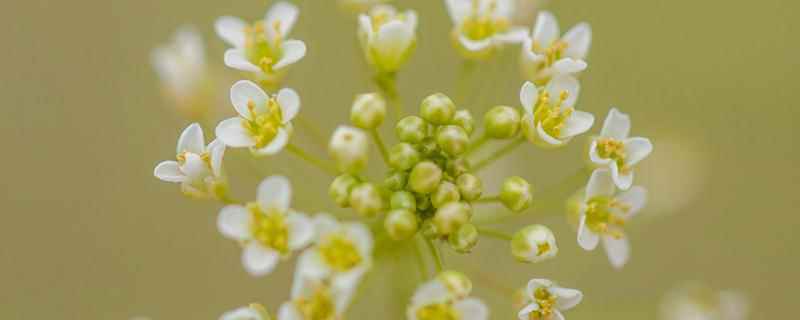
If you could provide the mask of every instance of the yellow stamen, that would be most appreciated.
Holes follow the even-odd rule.
[[[255,241],[266,247],[271,248],[283,254],[288,253],[288,247],[289,231],[287,221],[284,213],[271,208],[265,212],[258,203],[249,203],[247,206],[251,214],[251,233]]]
[[[348,238],[341,234],[331,234],[324,238],[319,247],[320,254],[327,265],[333,269],[340,272],[348,271],[361,263],[363,259],[355,244]]]
[[[460,314],[454,308],[451,303],[436,303],[427,305],[417,310],[416,315],[418,320],[457,320],[461,318]]]

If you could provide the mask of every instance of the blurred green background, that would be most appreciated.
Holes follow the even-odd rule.
[[[6,3],[0,11],[4,48],[0,54],[0,132],[4,146],[0,192],[5,218],[0,226],[0,319],[125,319],[142,314],[157,319],[214,319],[226,310],[258,300],[274,310],[287,298],[292,265],[283,263],[275,274],[258,280],[245,274],[239,261],[240,250],[216,231],[217,203],[185,199],[176,186],[158,181],[151,174],[156,162],[173,157],[176,137],[186,124],[164,100],[149,60],[151,48],[167,41],[174,29],[186,22],[200,27],[209,45],[208,60],[231,78],[220,80],[223,96],[237,74],[221,67],[223,44],[213,34],[212,23],[218,15],[237,15],[251,20],[262,17],[268,1],[68,1],[34,0]],[[622,272],[613,271],[601,250],[586,253],[577,246],[574,232],[561,217],[525,217],[512,222],[543,222],[555,230],[561,250],[558,259],[531,266],[513,263],[504,244],[488,239],[481,242],[472,256],[456,258],[451,252],[447,261],[508,286],[521,286],[531,277],[548,277],[585,291],[585,302],[566,316],[571,319],[654,319],[664,292],[685,280],[696,280],[716,288],[738,288],[750,296],[754,311],[750,319],[790,318],[796,311],[794,295],[798,284],[798,180],[800,176],[796,101],[800,100],[797,2],[776,0],[751,1],[623,0],[619,1],[552,1],[545,6],[559,17],[563,30],[579,21],[590,21],[594,32],[588,70],[583,76],[579,108],[595,113],[599,125],[612,104],[633,115],[633,133],[652,138],[656,152],[640,167],[636,180],[650,188],[652,200],[641,219],[629,228],[633,245],[632,261]],[[308,56],[292,68],[286,83],[301,93],[304,115],[327,132],[347,121],[347,111],[354,94],[373,90],[355,36],[355,16],[338,10],[335,1],[305,0],[293,36],[308,43]],[[400,7],[417,9],[420,17],[418,50],[400,76],[399,88],[409,110],[428,93],[453,91],[460,62],[447,37],[451,23],[440,0],[395,1]],[[251,199],[258,179],[267,173],[284,173],[295,180],[294,206],[310,213],[333,207],[326,195],[328,177],[285,154],[259,161],[257,174],[244,150],[228,152],[226,162],[237,198]],[[583,144],[578,140],[567,148],[547,153],[528,145],[498,165],[502,170],[483,173],[496,186],[491,176],[521,175],[543,190],[582,166]],[[516,105],[521,80],[515,47],[477,70],[483,94],[468,106],[477,113],[493,104]],[[406,298],[378,299],[394,287],[381,279],[368,285],[372,299],[356,303],[350,319],[402,319],[402,315],[381,312],[404,307]],[[492,303],[493,319],[510,319],[513,311],[508,300],[476,280],[476,295]],[[298,132],[297,142],[318,153],[323,152]],[[395,267],[391,272],[416,272],[412,265]],[[233,109],[225,102],[220,108],[228,116]]]

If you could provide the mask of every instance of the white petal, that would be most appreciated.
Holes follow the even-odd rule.
[[[219,139],[215,139],[208,145],[207,150],[210,156],[210,160],[214,176],[218,177],[222,175],[222,164],[225,148],[225,144]]]
[[[618,140],[624,139],[628,137],[631,125],[629,116],[621,112],[616,108],[612,108],[604,121],[603,127],[600,134],[603,137],[612,138]]]
[[[410,29],[415,31],[418,23],[418,17],[416,11],[412,10],[409,9],[404,12],[404,15],[405,19],[403,20],[406,25],[406,27]]]
[[[294,304],[290,302],[285,302],[280,306],[279,311],[277,316],[277,320],[303,320],[303,316],[297,312]]]
[[[365,14],[360,14],[358,18],[359,28],[359,32],[364,34],[368,38],[372,37],[373,32],[372,21],[369,15]]]
[[[252,101],[255,105],[255,112],[258,114],[262,114],[267,112],[266,103],[269,97],[258,85],[248,80],[239,80],[231,87],[230,94],[230,100],[239,115],[247,119],[251,119],[251,114],[248,107],[248,103]]]
[[[274,27],[275,22],[279,22],[279,29],[281,34],[284,38],[290,32],[299,15],[299,9],[293,4],[286,2],[278,2],[271,7],[265,16],[265,27],[274,32]]]
[[[614,183],[619,189],[626,190],[630,188],[633,182],[634,174],[632,170],[629,170],[624,173],[620,172],[617,162],[611,162],[610,168],[611,170],[611,174]]]
[[[307,249],[298,258],[293,279],[291,291],[291,297],[295,298],[304,296],[312,292],[314,284],[328,277],[332,272],[322,261],[318,251],[313,249]]]
[[[518,313],[518,319],[521,320],[528,320],[530,319],[529,314],[539,309],[539,307],[538,303],[534,302],[527,305],[521,309]]]
[[[539,47],[546,48],[550,47],[552,43],[558,39],[560,34],[558,23],[556,18],[550,11],[541,11],[538,16],[532,31],[532,39],[541,46]]]
[[[550,292],[558,297],[557,302],[557,309],[562,310],[567,310],[572,308],[581,302],[583,295],[581,291],[574,289],[558,287],[557,286],[549,289]]]
[[[632,166],[636,164],[640,161],[648,156],[653,150],[653,146],[649,139],[640,137],[634,137],[628,139],[624,141],[624,146],[626,153],[625,164],[628,166]]]
[[[599,235],[588,229],[585,222],[586,218],[584,214],[581,218],[580,225],[578,231],[577,241],[582,248],[589,251],[594,250],[599,242]]]
[[[627,237],[623,237],[619,239],[613,238],[615,237],[605,236],[603,240],[604,247],[610,262],[613,267],[619,269],[623,267],[627,262],[629,258],[630,252],[630,246]]]
[[[539,288],[543,287],[548,288],[552,286],[553,286],[553,282],[549,280],[545,279],[530,279],[526,286],[526,290],[525,292],[527,297],[532,299],[534,296],[535,291]]]
[[[402,21],[398,20],[393,20],[380,27],[372,42],[372,48],[376,52],[381,64],[389,68],[397,68],[406,54],[406,50],[411,46],[415,38],[415,30]]]
[[[558,139],[549,135],[542,127],[540,123],[536,125],[536,129],[537,135],[544,143],[552,147],[556,147],[564,145],[567,142]]]
[[[423,306],[428,304],[441,302],[450,298],[451,296],[450,292],[447,287],[437,280],[433,280],[425,283],[418,287],[411,300],[411,306]]]
[[[598,165],[607,165],[614,160],[608,158],[604,158],[600,156],[598,152],[597,139],[593,139],[590,145],[590,149],[589,154],[591,162],[592,162]]]
[[[300,98],[296,91],[288,88],[284,88],[279,91],[277,95],[277,101],[281,109],[282,115],[282,120],[284,124],[292,120],[298,114],[301,105]]]
[[[324,237],[327,233],[333,232],[339,229],[339,223],[334,217],[329,214],[325,213],[319,213],[314,216],[312,220],[313,224],[314,224],[315,232],[318,238]]]
[[[187,178],[187,181],[193,182],[196,181],[201,181],[209,175],[210,171],[206,163],[200,155],[193,153],[186,153],[185,156],[185,160],[181,166],[180,165],[180,170],[184,173]]]
[[[245,248],[243,252],[242,259],[243,265],[247,272],[254,276],[262,276],[270,273],[276,266],[279,260],[279,253],[273,249],[265,247],[254,241],[251,241]]]
[[[568,44],[564,54],[568,57],[576,59],[585,59],[591,44],[592,33],[591,28],[588,23],[579,23],[564,34],[562,40]]]
[[[593,171],[587,184],[586,191],[585,200],[589,200],[597,196],[611,196],[614,194],[615,190],[614,182],[611,177],[609,170],[604,168],[600,168]]]
[[[564,126],[560,132],[560,136],[559,139],[565,139],[570,138],[583,133],[587,131],[592,127],[594,120],[594,116],[590,113],[577,110],[572,113],[570,117],[565,121]]]
[[[205,150],[205,144],[204,137],[202,129],[198,123],[193,123],[183,130],[183,131],[179,137],[176,150],[176,154],[180,154],[184,152],[189,152],[198,154],[202,154]]]
[[[220,318],[220,320],[266,320],[261,317],[258,311],[248,307],[243,307],[224,313]]]
[[[299,40],[288,40],[282,43],[281,48],[282,55],[280,60],[273,65],[273,69],[278,70],[290,65],[298,61],[304,57],[306,53],[306,46],[304,42]]]
[[[177,31],[174,38],[178,53],[184,58],[187,65],[194,66],[205,66],[205,46],[202,37],[195,27],[191,26],[182,26]]]
[[[616,197],[620,202],[624,203],[629,206],[629,210],[624,217],[628,219],[635,215],[643,208],[647,201],[647,189],[641,186],[634,186],[628,190],[623,192]]]
[[[313,240],[314,234],[314,227],[310,219],[304,214],[296,212],[290,212],[287,216],[287,223],[289,226],[289,236],[288,245],[290,249],[297,250],[309,244]]]
[[[175,161],[163,161],[156,166],[154,170],[154,176],[163,181],[176,183],[185,181],[187,179],[185,175],[180,171],[179,164]]]
[[[261,207],[266,210],[272,208],[277,209],[283,212],[287,212],[289,208],[290,204],[292,190],[288,178],[278,175],[265,178],[259,185],[257,193],[257,199]]]
[[[264,156],[273,155],[279,153],[288,143],[290,136],[289,131],[283,128],[279,128],[275,136],[267,145],[262,148],[253,150],[253,153]]]
[[[533,68],[538,66],[538,64],[544,61],[546,57],[545,55],[534,52],[533,47],[533,40],[530,38],[526,38],[522,43],[522,54],[523,60],[529,67]]]
[[[473,52],[478,52],[484,50],[488,48],[492,45],[491,38],[487,38],[480,40],[473,40],[468,38],[462,34],[458,39],[460,44],[467,50]]]
[[[245,50],[240,48],[234,49],[229,49],[225,51],[224,56],[224,61],[225,65],[231,68],[243,71],[252,72],[261,72],[260,68],[252,63],[247,59],[245,54]]]
[[[520,93],[520,101],[524,109],[529,113],[533,113],[533,109],[538,100],[538,89],[532,82],[526,81],[521,88]]]
[[[489,319],[489,310],[485,304],[480,300],[476,298],[466,298],[455,303],[454,307],[458,312],[461,316],[461,320],[485,320]]]
[[[560,75],[552,78],[550,82],[547,84],[546,89],[550,96],[551,100],[559,99],[562,92],[567,92],[568,96],[561,106],[570,107],[575,105],[580,92],[580,85],[578,81],[575,77],[568,75]]]
[[[547,320],[565,320],[565,319],[562,313],[558,310],[553,310],[553,312],[550,319]]]
[[[221,121],[217,126],[215,132],[216,136],[226,145],[232,147],[250,147],[255,145],[255,140],[250,135],[248,131],[241,125],[244,120],[238,117],[234,117]]]
[[[564,58],[555,62],[552,67],[554,73],[558,75],[567,74],[573,74],[581,72],[587,68],[587,63],[582,60],[577,60],[569,58]]]
[[[370,256],[373,248],[373,240],[372,235],[369,229],[364,224],[360,223],[350,223],[345,226],[346,232],[350,235],[357,246],[363,254]]]
[[[447,0],[445,1],[448,13],[454,23],[458,24],[466,18],[470,14],[471,8],[471,1],[457,0]]]
[[[250,232],[251,216],[249,211],[245,207],[238,205],[229,205],[222,208],[218,216],[217,223],[218,229],[225,237],[236,240],[245,240],[250,238]]]
[[[515,27],[507,32],[499,34],[495,36],[498,41],[506,43],[521,43],[528,37],[528,33],[526,29],[521,27]]]
[[[222,39],[232,46],[237,48],[244,47],[245,41],[245,31],[247,24],[242,19],[229,16],[224,16],[217,19],[215,23],[215,31]]]

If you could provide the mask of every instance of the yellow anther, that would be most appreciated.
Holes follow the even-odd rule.
[[[340,272],[348,271],[362,262],[363,258],[354,243],[343,235],[339,234],[332,234],[323,239],[318,247],[323,260],[333,269]]]
[[[284,213],[271,208],[265,212],[258,203],[249,203],[247,206],[251,215],[251,233],[254,240],[259,242],[263,246],[274,249],[282,254],[288,253],[288,246],[289,230]]]
[[[273,69],[272,68],[274,61],[272,58],[268,57],[262,57],[258,64],[261,69],[266,73],[272,73]]]
[[[557,301],[557,297],[551,293],[547,288],[543,287],[538,287],[534,292],[533,297],[535,301],[538,305],[539,309],[530,313],[529,315],[529,319],[536,320],[548,319],[553,312]]]
[[[186,151],[182,151],[181,153],[177,154],[176,158],[179,163],[181,165],[185,163],[186,159]]]
[[[302,297],[297,299],[293,302],[296,308],[302,316],[302,319],[307,320],[332,320],[336,318],[335,310],[335,306],[329,290],[328,286],[324,284],[319,284],[314,290],[310,297]]]
[[[537,256],[541,256],[545,254],[550,251],[551,247],[549,243],[545,242],[542,243],[537,245]]]
[[[418,320],[457,320],[461,318],[460,316],[451,303],[436,303],[427,305],[417,310],[416,315]]]

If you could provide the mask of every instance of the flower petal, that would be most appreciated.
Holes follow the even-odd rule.
[[[562,313],[558,310],[553,310],[553,312],[550,319],[547,320],[565,320],[565,319]]]
[[[608,158],[604,158],[599,155],[598,150],[598,144],[597,139],[593,139],[590,145],[590,152],[589,150],[590,161],[598,165],[607,165],[614,160]]]
[[[184,152],[189,152],[197,154],[202,154],[205,150],[205,143],[202,129],[198,123],[193,123],[183,130],[183,131],[179,137],[176,150],[176,154],[180,154]]]
[[[628,190],[631,186],[633,182],[634,174],[632,170],[628,170],[624,172],[620,172],[617,162],[611,162],[610,168],[611,170],[611,174],[614,183],[619,189],[624,190]]]
[[[583,133],[587,131],[592,127],[594,120],[594,116],[590,113],[576,110],[572,113],[570,117],[565,121],[564,126],[560,132],[560,135],[559,139],[565,139],[570,138]]]
[[[559,38],[560,32],[556,17],[550,11],[541,11],[537,17],[535,24],[532,30],[532,39],[542,48],[547,48],[551,46],[553,42]]]
[[[218,216],[217,223],[218,229],[225,237],[236,240],[245,240],[251,237],[250,230],[251,216],[249,211],[244,207],[240,205],[229,205],[222,208]]]
[[[266,103],[269,98],[268,94],[261,89],[258,85],[251,81],[247,80],[239,80],[231,87],[230,94],[230,100],[239,115],[246,119],[251,119],[251,113],[247,104],[251,102],[255,105],[254,109],[256,114],[262,114],[267,112]]]
[[[297,250],[302,248],[309,244],[313,240],[314,234],[314,227],[310,219],[305,214],[296,212],[289,212],[287,216],[287,223],[289,226],[289,232],[288,247],[292,250]]]
[[[437,280],[433,280],[425,283],[418,287],[411,299],[411,306],[422,306],[433,303],[442,302],[451,298],[451,293],[444,284]]]
[[[603,237],[603,243],[607,255],[611,264],[614,268],[619,269],[623,267],[627,262],[629,258],[630,252],[630,245],[627,237],[622,237],[618,239],[610,236]]]
[[[473,40],[468,38],[462,34],[458,38],[459,42],[463,47],[465,49],[472,52],[478,52],[489,48],[492,44],[491,38],[487,38],[480,40]]]
[[[327,233],[333,232],[339,229],[339,223],[334,217],[329,214],[325,213],[320,213],[315,215],[312,219],[317,237],[320,238],[324,237]]]
[[[207,148],[207,152],[209,153],[212,170],[214,176],[219,177],[222,175],[222,164],[225,148],[225,144],[220,139],[216,139],[209,143]]]
[[[454,307],[458,312],[461,316],[461,320],[485,320],[489,318],[489,310],[485,304],[480,300],[476,298],[466,298],[455,303]]]
[[[542,142],[551,147],[556,147],[564,145],[567,141],[563,141],[551,136],[542,128],[541,123],[540,123],[536,125],[536,129],[537,135],[541,140]]]
[[[279,91],[276,98],[279,105],[281,109],[282,115],[282,120],[284,124],[292,120],[299,112],[301,104],[300,98],[296,91],[292,89],[288,88],[284,88]]]
[[[581,72],[587,68],[587,64],[585,61],[568,58],[564,58],[555,62],[552,67],[554,74],[558,75],[567,74],[573,74]]]
[[[629,209],[624,216],[627,220],[628,219],[635,215],[643,208],[647,201],[647,189],[641,186],[634,186],[628,190],[623,192],[617,196],[617,200],[629,206]]]
[[[538,89],[532,82],[526,81],[521,88],[520,93],[520,102],[525,111],[529,113],[534,113],[534,107],[538,100]]]
[[[224,313],[220,318],[220,320],[267,320],[262,318],[258,311],[248,307],[241,307],[234,310]]]
[[[250,147],[255,145],[255,140],[250,135],[246,128],[242,127],[242,119],[238,117],[234,117],[222,121],[218,124],[215,130],[216,137],[226,145],[232,147]]]
[[[495,36],[498,41],[505,43],[521,43],[528,37],[528,33],[526,28],[518,27],[513,27],[509,31],[502,33],[498,34]]]
[[[282,1],[274,4],[267,12],[264,19],[266,28],[274,32],[274,26],[277,21],[278,24],[278,29],[283,37],[288,35],[296,21],[299,15],[299,9],[294,5],[290,3]]]
[[[231,68],[243,71],[252,72],[261,72],[260,68],[252,63],[247,59],[245,54],[245,50],[240,48],[226,50],[224,54],[224,61],[225,65]]]
[[[457,0],[447,0],[445,1],[448,13],[451,19],[455,24],[459,24],[470,14],[471,8],[471,1]]]
[[[280,152],[288,143],[290,136],[289,130],[282,127],[278,129],[277,134],[273,138],[267,145],[262,148],[258,149],[251,150],[257,155],[267,156],[276,154]]]
[[[585,59],[591,44],[592,33],[590,25],[587,23],[579,23],[564,34],[561,40],[568,44],[566,49],[563,55],[576,59]]]
[[[304,57],[306,53],[306,46],[304,42],[299,40],[288,40],[282,43],[281,48],[282,55],[279,61],[273,65],[273,69],[278,70],[290,65],[298,61]]]
[[[371,256],[372,251],[373,247],[373,240],[372,235],[369,229],[364,224],[360,223],[348,223],[345,227],[346,232],[351,236],[356,245],[364,255]]]
[[[552,100],[558,99],[563,92],[566,92],[568,95],[566,99],[561,105],[565,107],[573,107],[577,101],[580,91],[580,84],[575,77],[568,75],[559,75],[553,77],[547,85],[545,89],[549,94]]]
[[[626,153],[625,164],[628,166],[632,166],[636,164],[640,161],[647,157],[653,150],[653,146],[649,139],[640,137],[635,137],[625,140],[624,143]]]
[[[290,302],[285,302],[280,306],[278,314],[278,320],[304,320],[303,316],[297,311],[294,304]]]
[[[178,183],[184,181],[188,178],[180,171],[179,164],[175,161],[163,161],[157,165],[154,170],[154,176],[162,181]]]
[[[279,252],[261,245],[255,241],[251,241],[244,249],[242,257],[242,262],[246,271],[254,276],[262,276],[268,274],[273,271],[279,260]]]
[[[379,28],[372,41],[371,48],[376,52],[376,56],[380,61],[380,65],[387,68],[395,69],[399,66],[406,54],[407,49],[411,47],[412,43],[415,39],[415,30],[407,25],[406,23],[400,20],[392,20]]]
[[[265,178],[259,185],[257,192],[257,199],[262,209],[277,209],[283,212],[287,212],[290,206],[291,194],[292,193],[291,186],[289,179],[283,176],[277,175]]]
[[[586,191],[585,200],[589,200],[597,196],[611,196],[614,194],[615,190],[614,182],[608,169],[600,168],[593,171],[587,184]]]
[[[616,108],[612,108],[604,121],[603,127],[600,134],[601,136],[618,140],[622,140],[628,137],[631,125],[630,118],[627,114],[621,112]]]
[[[558,297],[557,302],[557,309],[562,310],[568,310],[580,303],[583,297],[583,293],[579,290],[555,286],[549,289],[550,292]]]
[[[185,156],[185,160],[181,166],[180,164],[180,171],[184,173],[187,178],[187,181],[191,182],[198,181],[202,181],[205,177],[209,175],[210,171],[207,165],[200,155],[193,153],[187,153]]]
[[[534,296],[535,291],[539,288],[543,287],[548,288],[552,286],[553,286],[553,282],[549,280],[545,279],[530,279],[526,286],[525,292],[527,297],[532,299]]]
[[[518,313],[518,319],[521,320],[529,320],[530,318],[529,314],[539,309],[539,307],[538,303],[534,302],[527,305],[521,309]]]
[[[215,30],[219,37],[232,46],[238,48],[244,47],[245,43],[245,29],[247,25],[242,19],[236,17],[226,16],[218,18],[215,22]]]
[[[589,251],[594,250],[599,242],[599,235],[588,229],[586,225],[586,217],[584,214],[581,218],[580,224],[579,226],[577,240],[580,246],[585,250]]]

